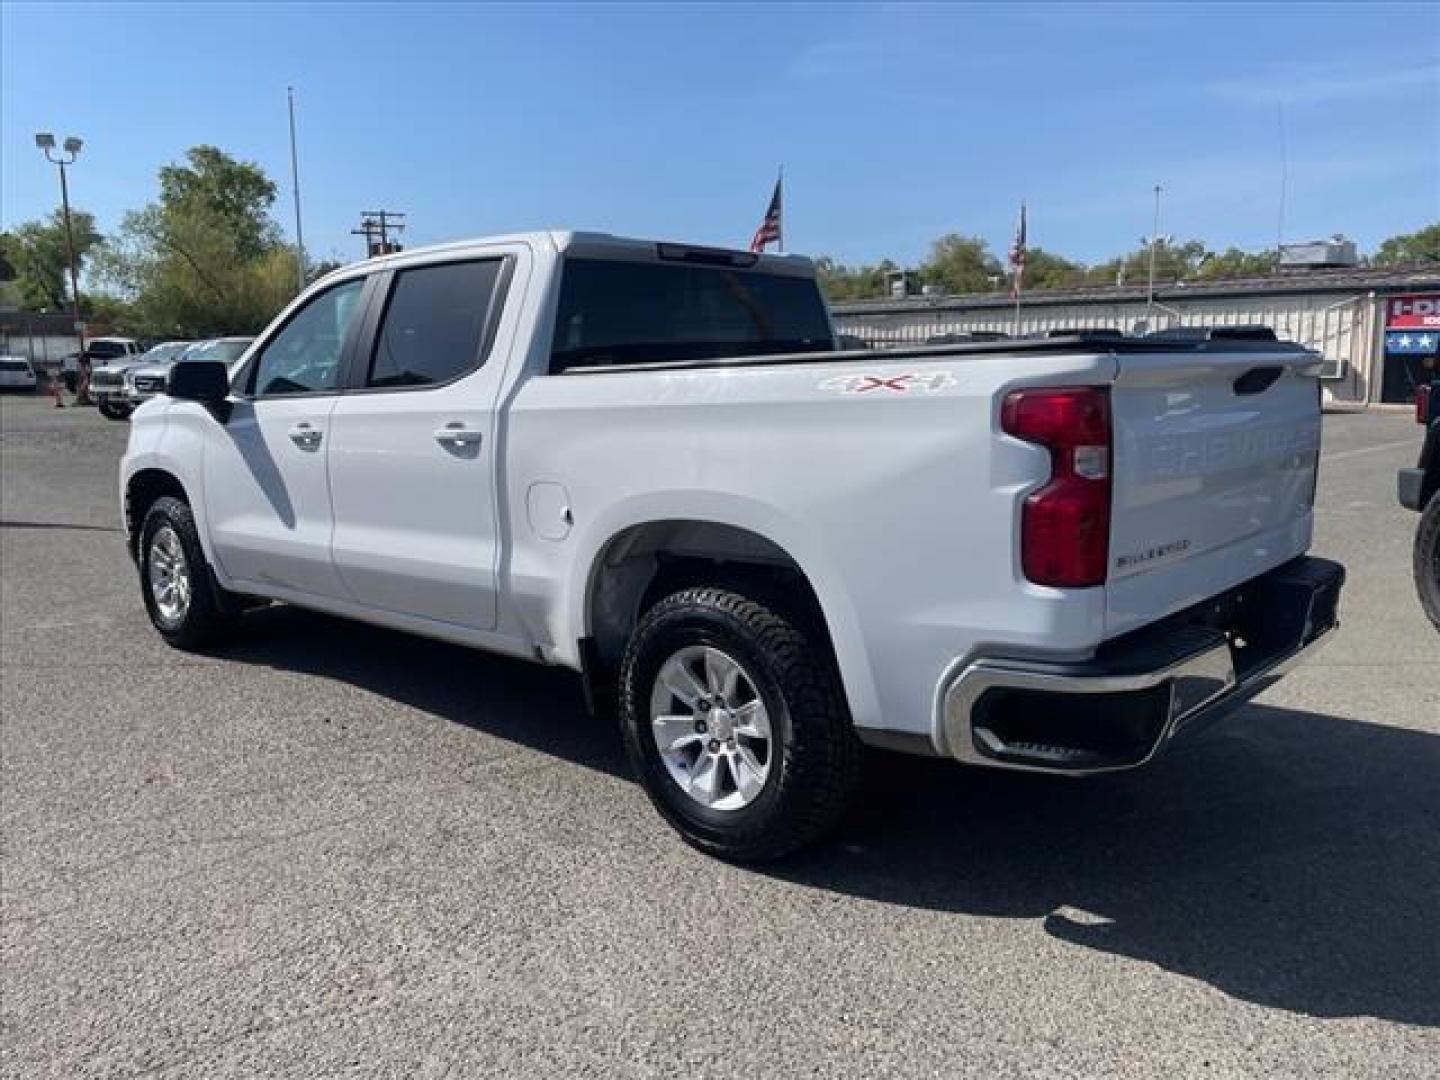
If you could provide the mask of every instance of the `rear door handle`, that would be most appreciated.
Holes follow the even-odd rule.
[[[464,427],[457,422],[437,430],[433,433],[436,441],[443,445],[451,448],[477,446],[482,442],[483,435],[481,431]]]
[[[302,450],[311,451],[319,450],[322,440],[322,432],[306,422],[300,422],[290,428],[288,434],[292,441]]]

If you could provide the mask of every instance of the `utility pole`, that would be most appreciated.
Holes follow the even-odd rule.
[[[301,206],[298,173],[298,159],[296,145],[296,134],[293,87],[287,87],[289,118],[290,151],[292,170],[292,181],[296,228],[297,293],[304,290],[306,283],[307,271],[301,219]]]
[[[1151,328],[1150,322],[1155,302],[1155,286],[1156,256],[1159,239],[1160,206],[1162,186],[1157,183],[1154,187],[1154,196],[1155,202],[1153,223],[1150,246],[1146,314],[1146,324],[1147,330]]]
[[[404,230],[406,213],[383,210],[363,211],[359,228],[351,230],[352,234],[366,237],[367,257],[374,257],[403,250],[398,241],[391,241],[390,236],[391,230],[398,234]]]
[[[52,133],[42,132],[35,135],[36,146],[43,152],[47,160],[58,166],[61,184],[63,216],[66,237],[74,330],[79,346],[79,370],[75,404],[84,405],[90,404],[88,389],[89,373],[84,354],[86,347],[78,286],[78,268],[68,196],[67,166],[75,162],[84,142],[78,137],[67,137],[63,144],[63,153],[57,156],[52,154],[56,144]]]

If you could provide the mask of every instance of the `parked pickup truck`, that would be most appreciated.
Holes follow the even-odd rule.
[[[616,705],[629,758],[659,812],[692,844],[732,860],[775,858],[820,836],[848,804],[865,744],[1001,768],[1082,775],[1142,765],[1174,736],[1243,702],[1334,627],[1343,568],[1308,556],[1320,431],[1317,355],[1261,331],[1232,331],[1173,340],[1081,336],[944,345],[889,352],[839,349],[809,260],[556,231],[442,246],[375,259],[331,273],[294,301],[235,364],[179,363],[164,395],[136,409],[120,475],[126,527],[150,618],[166,641],[185,650],[215,645],[253,603],[281,601],[579,671],[595,706]]]
[[[169,341],[156,344],[142,354],[127,353],[92,369],[89,390],[101,414],[109,419],[119,421],[127,419],[139,400],[132,397],[130,374],[139,366],[171,362],[192,345],[187,341]]]

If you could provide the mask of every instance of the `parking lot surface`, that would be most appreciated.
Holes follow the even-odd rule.
[[[509,1076],[1276,1076],[1435,1077],[1440,1066],[1440,639],[1421,615],[1409,581],[1415,516],[1394,503],[1394,469],[1414,462],[1420,430],[1404,415],[1339,414],[1326,417],[1316,551],[1348,565],[1342,627],[1329,647],[1237,716],[1133,775],[1073,783],[875,755],[858,809],[834,839],[797,859],[761,870],[730,867],[690,851],[665,828],[627,772],[615,730],[586,716],[572,676],[278,606],[251,616],[240,643],[210,658],[170,651],[149,628],[119,528],[115,473],[127,426],[32,396],[0,401],[0,902],[0,1067],[6,1077]]]

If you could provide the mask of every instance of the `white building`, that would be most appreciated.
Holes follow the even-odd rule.
[[[1177,283],[1157,287],[1153,305],[1147,301],[1147,287],[1089,287],[1032,291],[1022,295],[1017,328],[1015,302],[1006,292],[937,297],[921,296],[841,303],[832,307],[838,329],[881,347],[919,344],[936,335],[982,331],[1028,334],[1065,329],[1116,329],[1128,332],[1177,326],[1263,325],[1273,328],[1279,337],[1297,341],[1322,353],[1326,361],[1324,385],[1327,401],[1373,404],[1413,401],[1413,384],[1440,353],[1440,266],[1426,270],[1319,270],[1224,281]]]

